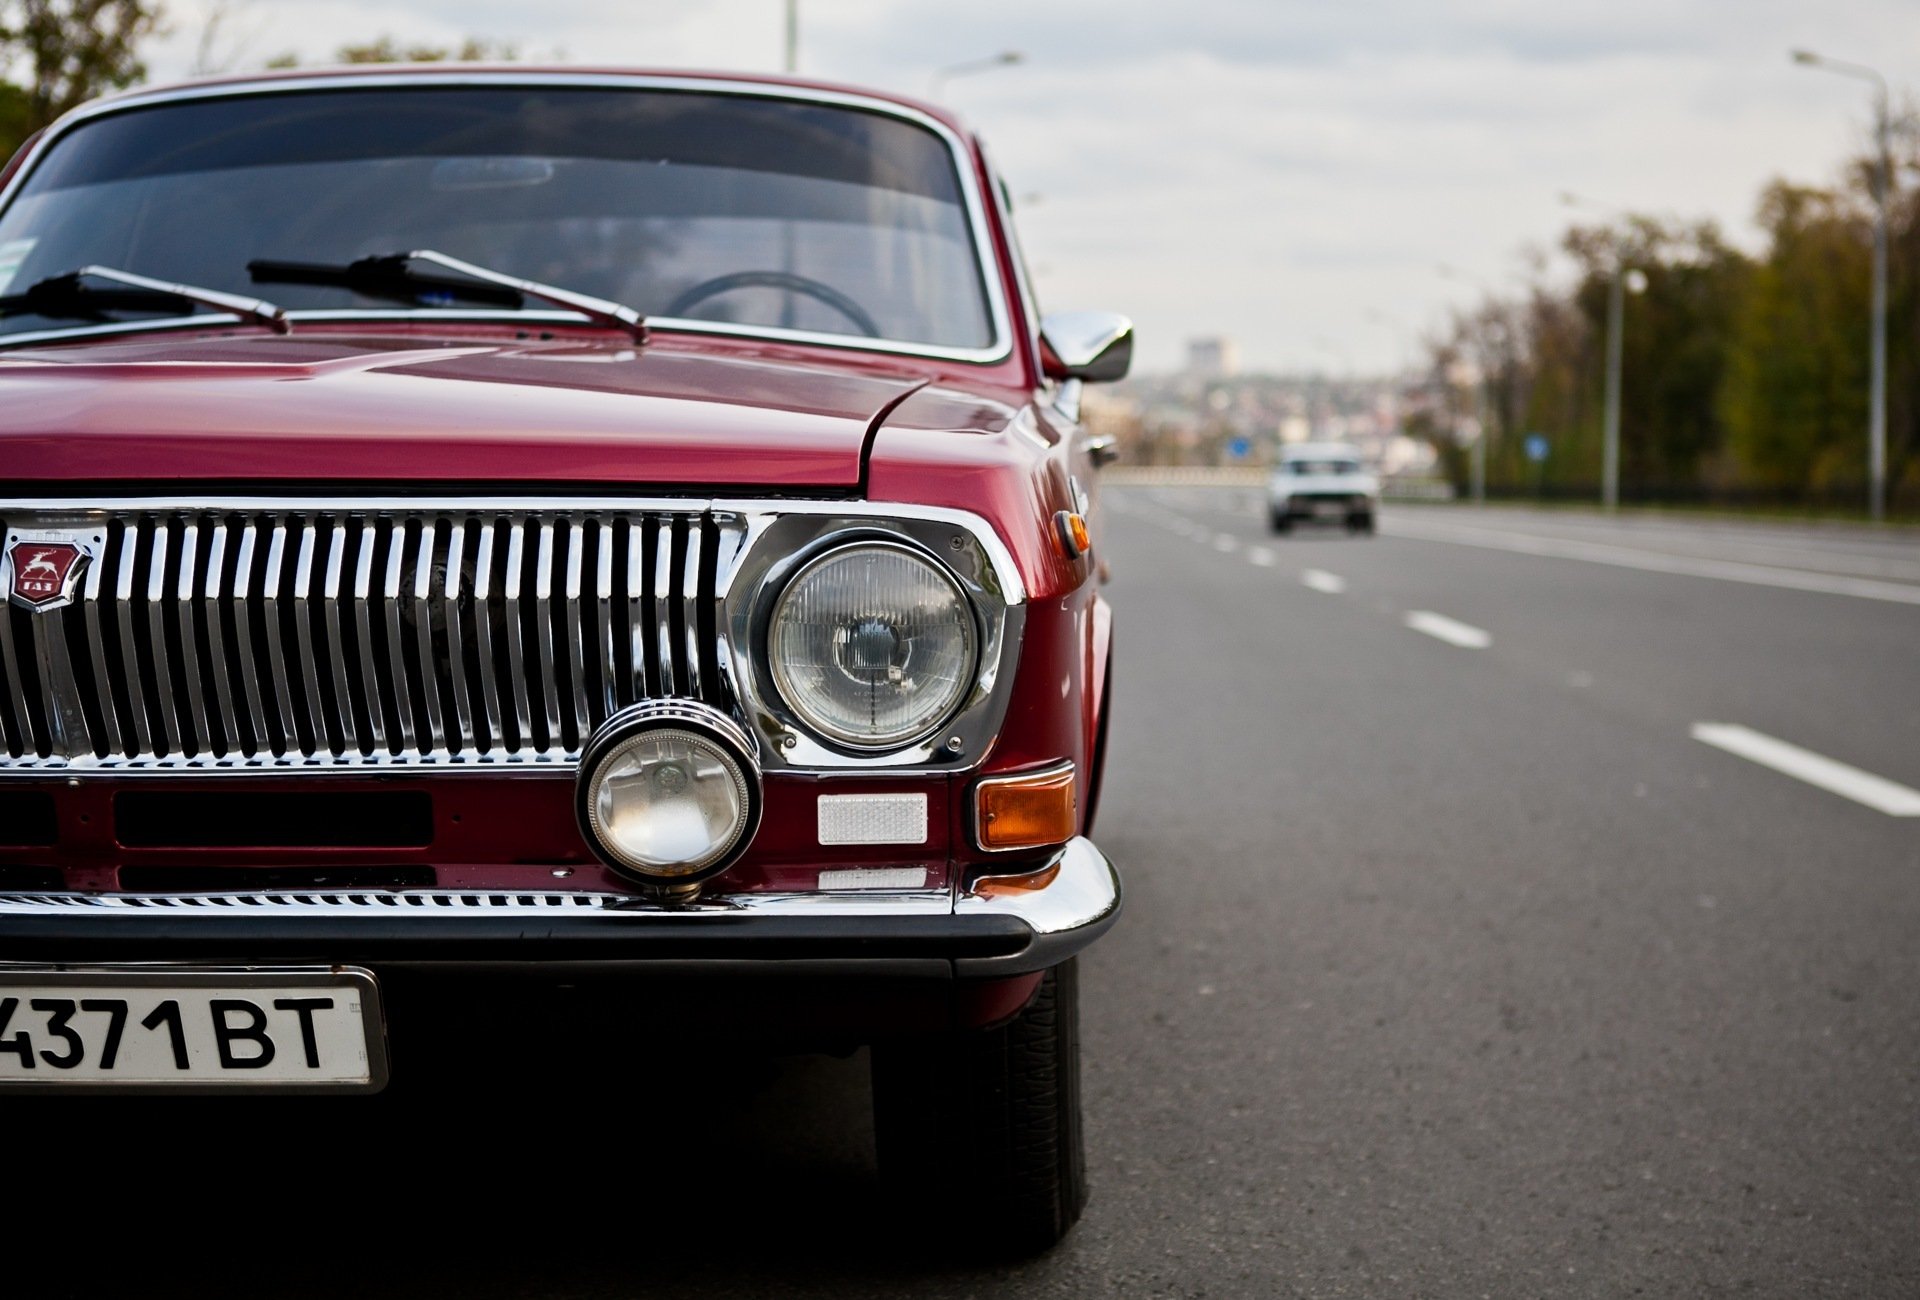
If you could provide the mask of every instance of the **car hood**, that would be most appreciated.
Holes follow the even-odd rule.
[[[0,355],[0,480],[25,486],[77,482],[208,484],[326,483],[601,484],[834,491],[859,485],[868,433],[893,406],[926,382],[912,373],[701,350],[696,346],[614,344],[594,337],[529,341],[333,337],[306,331],[290,336],[213,335],[21,349]]]

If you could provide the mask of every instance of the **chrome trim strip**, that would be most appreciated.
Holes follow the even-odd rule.
[[[178,722],[178,704],[169,699],[172,678],[164,626],[164,599],[166,560],[170,527],[166,521],[162,521],[154,527],[150,553],[150,568],[146,601],[148,639],[155,667],[155,684],[161,698],[157,701],[164,739],[164,749],[157,742],[155,747],[159,756],[184,753]]]
[[[260,758],[270,755],[271,750],[258,676],[249,609],[250,581],[256,547],[257,525],[249,518],[242,528],[235,570],[233,601],[238,660],[242,686],[255,742],[249,757]]]
[[[595,653],[600,683],[599,716],[610,717],[622,707],[615,675],[613,610],[614,572],[613,568],[614,528],[611,521],[599,520],[594,524],[597,543],[595,580],[593,590]]]
[[[398,744],[389,750],[386,734],[384,706],[381,696],[379,674],[372,643],[371,601],[373,556],[378,537],[378,526],[371,519],[362,525],[360,546],[356,559],[351,601],[356,633],[359,680],[367,703],[372,754],[385,750],[397,754]]]
[[[457,729],[448,747],[455,752],[478,749],[466,664],[461,593],[464,577],[466,526],[464,518],[451,519],[445,575],[441,596],[449,651],[449,668]]]
[[[113,691],[113,679],[107,664],[99,597],[107,561],[104,529],[100,536],[99,552],[88,567],[82,600],[95,692],[99,701],[109,754],[123,752]]]
[[[396,711],[395,739],[401,751],[416,751],[421,748],[406,669],[399,607],[408,525],[406,519],[396,519],[391,523],[388,533],[387,563],[381,599],[385,618],[388,680],[394,692]]]
[[[222,518],[211,529],[208,555],[201,595],[201,608],[206,621],[210,672],[215,688],[215,697],[211,706],[223,738],[226,754],[238,754],[244,747],[239,732],[239,722],[230,684],[229,661],[222,624],[220,598],[224,574],[229,526]]]
[[[134,634],[132,593],[139,536],[138,527],[128,525],[123,532],[116,591],[120,668],[126,683],[132,712],[131,731],[139,753],[149,753],[155,751],[149,737],[149,724]]]
[[[335,707],[342,731],[342,754],[349,748],[357,748],[363,758],[370,758],[374,752],[372,739],[359,725],[354,713],[345,652],[345,625],[340,603],[343,580],[347,527],[345,519],[336,519],[329,540],[322,599],[323,621],[335,695]]]
[[[687,521],[685,558],[681,581],[681,603],[687,678],[685,694],[696,697],[702,694],[699,645],[699,615],[701,600],[699,585],[702,531],[698,519]]]
[[[281,735],[282,747],[276,753],[290,755],[298,753],[299,743],[279,609],[280,605],[288,526],[276,521],[269,537],[266,568],[262,581],[262,611],[266,635],[268,659],[266,669],[271,686],[276,722]]]
[[[629,698],[637,700],[649,697],[646,677],[644,585],[644,521],[637,523],[630,517],[621,521],[627,549],[627,613],[629,632]]]
[[[672,567],[672,527],[667,517],[656,517],[651,527],[655,545],[655,558],[653,595],[656,657],[660,696],[667,697],[676,694],[670,611],[671,607]]]
[[[441,696],[442,683],[433,638],[433,568],[439,530],[438,521],[422,519],[420,526],[420,540],[414,555],[414,581],[412,591],[412,607],[423,700],[427,715],[427,732],[416,747],[424,751],[431,746],[437,753],[440,749],[439,739],[446,735]]]
[[[11,603],[0,604],[0,668],[12,689],[7,692],[7,704],[17,721],[15,735],[21,740],[23,760],[37,757],[39,752],[31,727],[32,709],[25,692],[25,678],[19,667],[20,660],[14,637]]]
[[[573,717],[578,747],[582,747],[594,728],[584,681],[587,659],[587,651],[581,619],[585,532],[583,523],[576,517],[570,524],[566,537],[567,546],[564,603],[564,614],[567,631],[565,647],[568,658],[567,669],[571,687]]]
[[[199,529],[196,523],[186,522],[182,528],[174,609],[179,625],[179,643],[189,711],[197,753],[212,753],[211,734],[199,667],[198,638],[192,615],[195,586],[194,577],[198,554]]]
[[[532,706],[524,669],[526,659],[521,619],[521,594],[525,544],[526,522],[522,516],[510,520],[504,598],[506,634],[511,688],[518,743],[511,752],[516,754],[533,750],[531,726]]]
[[[536,643],[540,664],[555,663],[555,649],[551,613],[553,594],[553,579],[555,528],[550,519],[540,523],[534,583]],[[560,704],[554,674],[541,673],[548,750],[561,749]]]
[[[955,893],[944,890],[833,890],[702,895],[691,902],[663,901],[647,895],[589,891],[523,890],[360,890],[348,888],[191,894],[0,892],[0,916],[82,914],[133,919],[158,913],[216,923],[221,919],[272,914],[316,917],[417,916],[425,923],[450,915],[547,916],[567,912],[605,913],[609,918],[671,919],[691,927],[743,916],[994,916],[1018,918],[1039,936],[1065,935],[1110,920],[1122,905],[1119,873],[1091,840],[1077,837],[1029,873],[979,878]]]
[[[473,608],[475,623],[476,653],[479,662],[489,742],[482,754],[504,749],[500,696],[497,683],[491,614],[492,570],[495,539],[495,524],[487,519],[481,525],[474,570]]]
[[[962,195],[974,248],[976,269],[987,303],[993,341],[981,348],[944,347],[768,327],[747,328],[716,322],[646,318],[647,328],[782,341],[983,364],[1003,361],[1014,355],[1012,316],[996,263],[993,230],[971,149],[950,126],[918,109],[880,97],[799,86],[653,74],[506,71],[492,73],[340,73],[213,85],[192,85],[133,92],[81,106],[51,126],[32,157],[0,193],[0,213],[28,181],[61,138],[92,119],[174,102],[308,92],[337,88],[556,86],[726,94],[836,106],[893,117],[929,130],[946,144]],[[579,313],[389,312],[316,311],[287,313],[287,320],[500,320],[576,324],[591,323]],[[218,313],[194,318],[0,336],[0,348],[31,342],[171,328],[194,329],[242,320],[236,315]]]
[[[320,696],[319,674],[315,652],[311,613],[311,598],[313,567],[317,548],[317,529],[315,520],[302,525],[293,583],[292,602],[302,682],[312,736],[312,746],[315,756],[335,754],[328,733],[327,718]]]

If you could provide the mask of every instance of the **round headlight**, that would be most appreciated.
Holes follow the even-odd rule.
[[[614,867],[661,882],[686,883],[721,871],[743,852],[759,814],[758,776],[743,732],[725,716],[687,701],[643,703],[614,717],[590,741],[582,757],[579,811],[583,829],[602,858]]]
[[[772,614],[767,654],[778,692],[802,722],[825,737],[854,747],[881,748],[909,743],[946,720],[973,688],[976,670],[976,632],[971,606],[955,580],[940,566],[911,549],[887,543],[857,543],[829,551],[808,563],[789,581]]]

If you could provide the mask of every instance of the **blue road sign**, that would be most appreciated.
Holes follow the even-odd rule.
[[[1230,441],[1228,450],[1231,457],[1236,460],[1243,459],[1250,453],[1250,443],[1245,437],[1236,437]]]
[[[1524,445],[1527,458],[1535,462],[1542,462],[1547,459],[1549,448],[1549,442],[1545,435],[1534,432],[1526,437]]]

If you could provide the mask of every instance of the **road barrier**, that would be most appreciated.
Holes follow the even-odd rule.
[[[1114,465],[1102,471],[1104,481],[1118,485],[1177,487],[1257,487],[1264,486],[1269,470],[1258,466],[1218,467],[1196,466],[1148,466]],[[1412,476],[1389,476],[1382,481],[1382,498],[1389,500],[1423,501],[1452,500],[1456,494],[1452,484],[1442,479]]]

